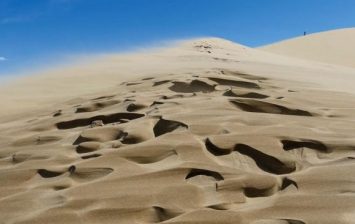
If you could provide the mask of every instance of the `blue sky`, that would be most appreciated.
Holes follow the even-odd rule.
[[[355,27],[355,0],[350,0],[0,0],[0,75],[11,74],[17,74],[35,68],[63,62],[68,60],[68,56],[123,51],[149,45],[161,41],[204,36],[212,36],[221,37],[253,47],[301,35],[306,31],[310,33],[333,29],[348,27]]]

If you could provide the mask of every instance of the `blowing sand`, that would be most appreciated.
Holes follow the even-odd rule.
[[[210,38],[183,42],[170,48],[128,55],[109,55],[91,63],[50,72],[51,74],[21,80],[1,89],[0,134],[0,223],[96,223],[104,224],[115,223],[179,223],[302,224],[337,224],[354,223],[355,213],[355,87],[355,68],[293,58],[246,47],[222,39]]]

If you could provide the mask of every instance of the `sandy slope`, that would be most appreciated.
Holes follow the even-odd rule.
[[[345,66],[355,67],[355,28],[351,28],[347,29],[343,29],[313,34],[280,42],[265,46],[261,47],[260,49],[270,52],[288,56],[311,60],[333,64]]]
[[[119,56],[111,55],[92,63],[54,72],[59,73],[21,81],[2,89],[0,95],[2,104],[0,130],[0,223],[172,223],[313,224],[353,223],[355,216],[355,141],[354,137],[355,121],[355,69],[288,58],[249,48],[219,39],[205,39],[185,42],[173,48],[146,53]]]

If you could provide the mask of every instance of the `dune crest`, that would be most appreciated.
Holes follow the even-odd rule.
[[[332,64],[351,67],[355,67],[355,55],[354,51],[355,47],[355,28],[349,28],[347,29],[343,29],[311,34],[304,36],[260,47],[259,49],[278,54],[287,56]]]
[[[140,55],[112,56],[92,66],[93,70],[83,70],[76,76],[51,76],[25,81],[38,87],[29,87],[3,101],[7,114],[3,112],[0,127],[0,223],[83,223],[87,224],[140,223],[238,223],[245,224],[280,223],[298,224],[327,223],[351,224],[351,215],[355,209],[355,175],[355,140],[353,136],[355,124],[355,94],[349,83],[354,80],[354,69],[328,66],[280,56],[249,48],[216,38],[187,41],[173,48]],[[58,81],[68,84],[65,89],[55,89],[45,96],[47,90],[58,86]],[[25,105],[15,105],[10,99],[31,100]],[[24,88],[24,83],[13,84],[12,88]],[[84,83],[85,77],[94,79]],[[344,79],[340,82],[333,82],[340,77]],[[32,91],[35,95],[26,95]]]

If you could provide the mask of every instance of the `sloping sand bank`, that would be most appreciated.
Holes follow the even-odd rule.
[[[355,217],[355,120],[354,69],[288,58],[252,49],[220,39],[205,39],[185,42],[173,48],[138,55],[108,56],[95,63],[53,72],[62,74],[31,78],[1,89],[0,158],[0,223],[98,223],[102,224],[117,223],[179,223],[303,224],[353,224]]]
[[[319,33],[312,34],[276,43],[261,47],[260,49],[270,52],[287,56],[332,64],[334,64],[351,67],[355,67],[355,50],[355,28],[350,28],[344,29],[330,31]]]

